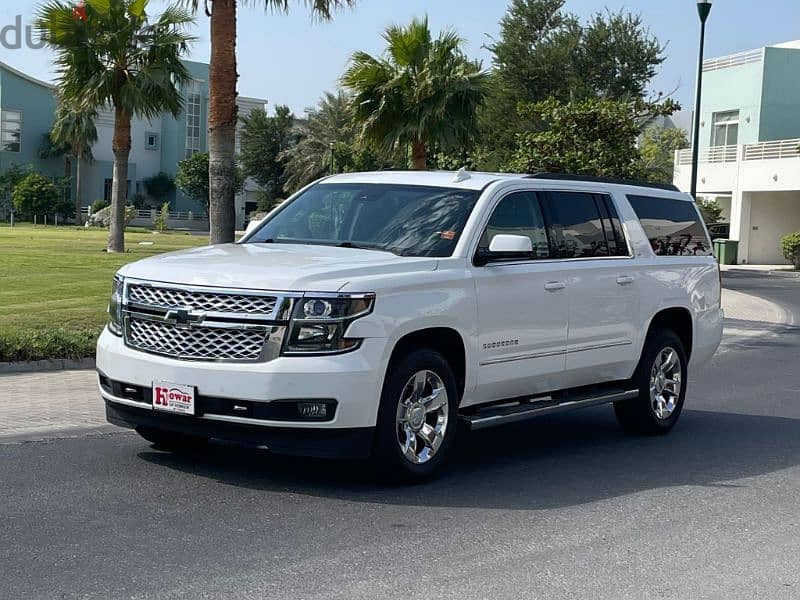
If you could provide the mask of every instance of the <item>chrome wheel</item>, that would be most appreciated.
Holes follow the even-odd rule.
[[[669,419],[675,410],[680,396],[682,383],[682,371],[680,357],[673,347],[665,347],[657,355],[651,371],[650,386],[650,395],[652,410],[657,418],[663,420]]]
[[[398,403],[396,415],[396,427],[397,441],[405,458],[413,464],[422,464],[428,462],[436,455],[444,440],[449,420],[449,407],[447,391],[443,380],[434,372],[424,369],[412,376],[403,388]]]

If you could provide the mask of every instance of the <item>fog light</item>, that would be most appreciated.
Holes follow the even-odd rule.
[[[323,419],[328,417],[328,407],[326,403],[309,402],[307,403],[298,403],[297,408],[301,417],[306,418],[316,418]]]

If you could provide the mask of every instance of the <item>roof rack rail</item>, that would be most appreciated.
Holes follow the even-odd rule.
[[[583,175],[577,175],[565,173],[557,173],[540,172],[527,175],[524,178],[533,179],[564,180],[575,181],[604,183],[642,187],[678,192],[679,190],[674,184],[664,184],[615,178]]]

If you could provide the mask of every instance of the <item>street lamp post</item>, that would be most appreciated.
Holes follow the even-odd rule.
[[[699,54],[694,119],[693,127],[692,150],[691,194],[697,200],[697,181],[698,177],[700,121],[704,54],[705,32],[705,25],[711,10],[712,0],[701,0],[697,2],[697,7],[701,25],[700,32]]]
[[[335,172],[335,165],[334,161],[336,144],[335,142],[331,142],[329,143],[330,153],[330,174],[334,174]]]

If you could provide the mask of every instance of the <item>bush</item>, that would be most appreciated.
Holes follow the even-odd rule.
[[[37,173],[30,173],[16,185],[12,194],[12,201],[16,211],[27,217],[38,216],[62,212],[62,196],[55,184],[48,178]]]
[[[157,231],[163,232],[168,230],[168,222],[169,218],[170,208],[169,202],[165,202],[162,206],[160,211],[157,217],[154,224]]]
[[[784,257],[792,263],[796,270],[800,270],[800,232],[796,232],[785,236],[781,239],[781,246]]]
[[[111,208],[112,207],[108,206],[92,214],[88,221],[91,226],[110,228]],[[125,219],[124,224],[126,228],[137,216],[137,209],[132,206],[125,206]]]
[[[0,335],[0,362],[11,362],[58,359],[80,359],[94,356],[96,343],[100,331],[89,328],[77,330],[58,329],[39,331],[34,331]]]
[[[92,215],[110,206],[110,204],[104,200],[95,200],[91,205],[91,209]]]

